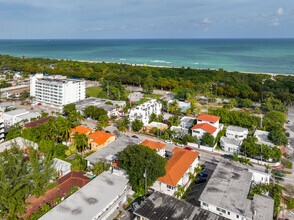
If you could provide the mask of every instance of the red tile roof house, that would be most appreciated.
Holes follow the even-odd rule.
[[[155,190],[165,194],[173,196],[177,190],[177,186],[180,185],[186,189],[189,185],[190,178],[189,177],[189,172],[194,173],[194,168],[199,166],[199,153],[176,147],[172,151],[174,154],[168,161],[166,168],[166,175],[157,179],[157,181],[153,184],[152,188]]]
[[[191,128],[192,132],[192,137],[197,136],[198,140],[200,140],[205,133],[209,133],[213,135],[213,136],[215,139],[217,135],[220,130],[221,130],[222,126],[222,125],[219,124],[219,119],[221,118],[217,116],[201,114],[196,118],[197,120],[197,124]]]
[[[68,193],[71,187],[74,186],[82,187],[92,180],[86,176],[85,176],[83,172],[75,172],[73,171],[58,179],[59,186],[56,187],[47,191],[45,195],[38,198],[37,198],[33,195],[26,199],[27,204],[28,203],[32,203],[27,207],[27,211],[24,217],[23,215],[22,217],[26,218],[31,215],[35,212],[39,210],[44,204],[49,204],[52,208],[54,205],[54,200],[59,197],[64,198]]]
[[[162,143],[149,140],[145,139],[147,140],[145,140],[139,144],[141,145],[149,147],[152,149],[156,150],[159,155],[163,157],[165,157],[165,152],[166,154],[165,148],[167,144],[164,144]]]

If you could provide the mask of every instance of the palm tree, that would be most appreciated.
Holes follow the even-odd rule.
[[[177,185],[177,190],[174,195],[175,195],[176,199],[177,197],[178,199],[182,197],[185,191],[184,187],[181,186],[183,185]]]
[[[84,134],[78,135],[80,134],[76,133],[74,135],[74,142],[78,151],[82,152],[84,150],[88,147],[88,137]]]

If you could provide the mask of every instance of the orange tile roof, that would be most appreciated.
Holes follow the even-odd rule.
[[[197,124],[192,127],[191,130],[198,129],[202,129],[210,133],[211,134],[213,134],[217,129],[217,128],[208,123],[199,123],[201,124]]]
[[[191,151],[176,147],[172,151],[174,154],[168,161],[166,168],[166,175],[157,179],[157,180],[161,182],[175,187],[179,181],[184,175],[190,167],[200,154],[196,152]]]
[[[151,148],[152,149],[161,149],[165,148],[165,146],[167,145],[162,143],[149,140],[145,139],[147,140],[145,140],[139,144],[142,145],[147,146]]]
[[[96,143],[100,145],[105,143],[109,138],[114,136],[116,135],[105,132],[101,131],[97,131],[93,133],[89,135],[88,134],[88,138],[94,139],[90,142],[92,142]]]
[[[202,114],[200,115],[195,119],[200,120],[212,122],[214,122],[214,123],[218,121],[220,118],[219,116],[215,116],[211,115]]]
[[[119,161],[117,159],[116,161],[112,163],[112,166],[119,167]]]
[[[77,126],[77,127],[70,130],[70,132],[78,132],[79,135],[83,134],[87,134],[92,131],[93,131],[95,130],[82,126]]]

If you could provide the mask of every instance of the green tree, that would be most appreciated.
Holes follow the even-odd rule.
[[[127,117],[122,120],[123,119],[121,119],[117,121],[116,120],[116,124],[118,131],[123,132],[127,132],[125,131],[129,129],[129,125],[130,123],[128,118]]]
[[[288,139],[284,132],[280,129],[275,129],[271,131],[268,136],[268,139],[272,141],[274,144],[279,146],[288,144]]]
[[[71,103],[71,104],[64,105],[63,108],[63,113],[66,117],[67,116],[72,113],[75,112],[76,112],[76,104],[75,103]]]
[[[143,85],[142,87],[144,92],[148,94],[152,94],[153,93],[153,89],[154,89],[152,76],[151,76],[147,77],[147,78],[143,84]]]
[[[261,108],[265,111],[271,111],[276,110],[274,111],[286,112],[287,110],[286,106],[282,103],[282,101],[277,99],[273,97],[270,97],[263,100],[262,104]]]
[[[108,115],[102,115],[99,117],[99,121],[97,123],[97,130],[103,131],[104,128],[110,125],[108,123],[109,119]]]
[[[148,147],[140,145],[130,145],[119,153],[119,166],[125,170],[129,176],[129,180],[132,187],[134,191],[139,192],[144,192],[144,187],[145,179],[143,175],[146,170],[147,178],[147,187],[152,186],[155,181],[160,177],[165,175],[166,173],[165,167],[167,163],[165,159],[156,153],[156,151]]]
[[[132,130],[136,132],[138,132],[142,129],[143,125],[143,122],[137,119],[135,119],[132,123]]]
[[[248,108],[252,107],[253,103],[253,101],[249,99],[240,99],[239,102],[240,106]]]
[[[84,134],[79,135],[78,133],[75,133],[73,139],[77,149],[78,149],[79,152],[81,152],[87,148],[88,146],[88,137]]]
[[[150,118],[149,123],[150,123],[157,120],[157,115],[154,113],[153,112],[150,116]]]
[[[110,166],[110,164],[107,164],[101,161],[100,161],[96,163],[95,162],[93,169],[93,171],[95,175],[99,175],[103,172],[109,170]]]
[[[283,127],[284,123],[286,122],[286,118],[284,113],[276,111],[269,111],[271,112],[267,112],[263,118],[263,125],[265,129],[269,131],[278,127],[278,128]]]
[[[205,145],[204,146],[208,145],[212,147],[214,144],[214,137],[209,133],[205,133],[202,137],[201,141],[201,145]]]
[[[30,149],[29,156],[29,164],[31,168],[30,175],[31,176],[29,176],[32,181],[33,189],[32,187],[31,194],[37,195],[35,196],[39,197],[40,195],[44,195],[49,184],[49,183],[57,177],[57,174],[55,170],[52,165],[53,165],[53,160],[51,160],[48,156],[44,157],[44,159],[39,158],[39,157],[36,150],[32,149]]]

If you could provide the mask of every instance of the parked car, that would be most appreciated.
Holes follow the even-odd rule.
[[[180,147],[184,147],[185,145],[180,143],[176,143],[176,145]]]
[[[292,122],[289,120],[287,120],[287,124],[290,124]]]
[[[138,136],[134,135],[130,136],[133,138],[138,138]]]
[[[183,148],[190,151],[192,151],[192,148],[188,147]]]
[[[289,137],[290,137],[290,133],[288,132],[286,132],[286,136]]]
[[[272,173],[277,177],[285,177],[286,175],[282,170],[276,169],[278,170],[273,170]]]
[[[206,179],[202,178],[198,178],[194,181],[196,185],[197,184],[198,184],[206,182]]]
[[[201,164],[201,170],[204,171],[206,167],[205,167],[204,163],[202,166]]]
[[[135,202],[132,204],[132,209],[135,211],[138,207],[139,209],[139,203],[137,202]]]
[[[38,103],[37,105],[42,105],[42,103]]]
[[[230,159],[234,157],[233,155],[229,154],[225,154],[222,156],[226,159]]]
[[[204,172],[200,172],[202,173],[198,174],[198,177],[202,178],[206,178],[208,175],[208,174]]]
[[[165,140],[165,143],[170,144],[172,144],[172,141],[170,140]]]

